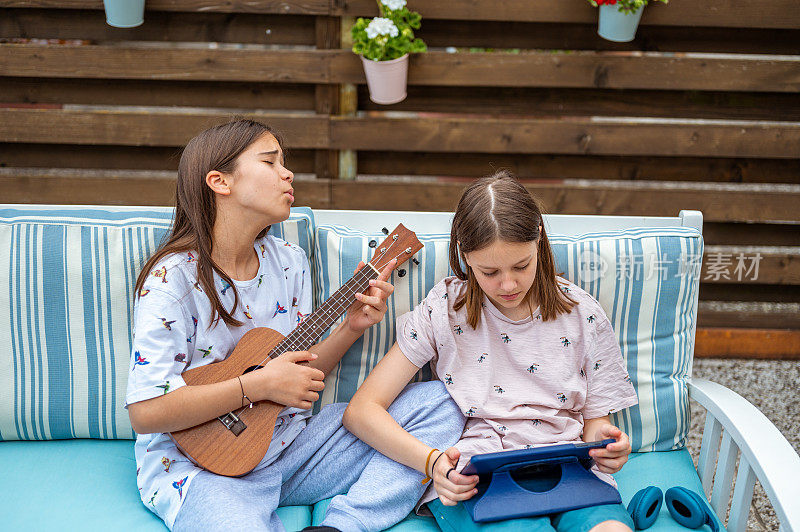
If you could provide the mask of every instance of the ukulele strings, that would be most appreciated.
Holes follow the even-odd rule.
[[[335,304],[326,306],[327,301],[315,312],[310,316],[310,320],[304,322],[295,329],[295,334],[291,334],[275,347],[259,365],[263,365],[268,360],[277,356],[281,353],[295,349],[309,342],[313,342],[315,338],[315,329],[321,325],[319,322],[321,317],[324,324],[324,314],[330,315],[337,314],[350,306],[349,299],[357,292],[363,292],[368,286],[373,274],[371,268],[378,269],[370,264],[377,259],[378,264],[394,245],[398,242],[397,235],[393,235],[393,242],[387,247],[383,247],[379,250],[379,254],[363,268],[358,272],[343,286],[345,290],[335,298],[331,298]],[[402,251],[391,260],[396,259],[406,253],[412,252],[410,247]],[[354,280],[357,281],[351,286],[347,286]],[[347,304],[343,296],[347,296]]]
[[[349,300],[356,292],[363,292],[369,286],[369,282],[377,269],[376,267],[371,266],[371,260],[365,267],[355,273],[351,279],[340,289],[346,289],[338,296],[327,301],[334,300],[333,308],[325,309],[325,303],[315,312],[310,316],[311,320],[302,323],[293,331],[297,334],[291,334],[277,345],[258,366],[262,366],[271,358],[276,357],[271,353],[290,351],[302,346],[306,343],[314,341],[314,330],[319,326],[317,314],[321,317],[325,314],[337,314],[346,309],[349,305],[343,305],[345,299]],[[395,237],[390,246],[382,248],[373,260],[380,262],[397,241]],[[397,259],[404,254],[411,254],[412,248],[408,247],[390,260]],[[252,405],[247,405],[239,408],[235,415],[240,416]],[[354,280],[353,286],[347,286]],[[347,298],[341,297],[347,295]]]

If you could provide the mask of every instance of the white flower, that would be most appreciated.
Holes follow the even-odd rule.
[[[403,8],[406,4],[406,0],[381,0],[381,3],[389,9],[392,10],[398,10]]]
[[[369,39],[373,39],[380,35],[390,35],[391,37],[395,37],[399,35],[399,30],[391,20],[387,18],[375,17],[369,24],[365,30]]]

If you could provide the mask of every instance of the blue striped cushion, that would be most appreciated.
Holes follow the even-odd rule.
[[[551,236],[550,240],[559,272],[597,299],[610,319],[627,363],[627,367],[639,398],[639,405],[612,415],[612,421],[629,434],[634,451],[666,450],[683,447],[689,428],[689,412],[687,384],[691,371],[703,241],[699,232],[693,228],[677,227],[673,228],[644,228],[584,234],[578,237]]]
[[[645,228],[582,235],[577,237],[550,236],[558,272],[587,291],[601,303],[616,332],[641,404],[612,416],[612,420],[630,434],[634,451],[661,450],[683,447],[689,426],[686,381],[690,373],[693,349],[695,314],[699,282],[699,264],[685,259],[702,256],[702,237],[697,230],[686,228]],[[340,364],[326,379],[326,387],[316,408],[332,402],[348,401],[369,372],[394,342],[393,326],[396,317],[414,307],[440,279],[451,274],[448,262],[449,235],[418,235],[426,247],[417,256],[421,266],[403,266],[409,273],[404,277],[393,276],[395,291],[384,320],[368,331],[345,355]],[[367,245],[370,239],[383,239],[382,233],[367,234],[337,226],[320,225],[317,229],[314,273],[317,305],[349,279],[359,260],[369,260],[374,250]],[[628,265],[634,274],[641,270],[644,275],[627,275]],[[646,278],[654,268],[657,274]]]
[[[0,440],[31,440],[73,438],[133,438],[124,404],[131,340],[132,289],[140,267],[168,231],[173,209],[154,207],[129,208],[101,207],[65,208],[20,206],[0,206],[0,280],[4,285],[0,292],[0,381]],[[310,258],[313,239],[313,215],[309,208],[294,209],[290,220],[272,228],[272,232],[302,246]]]
[[[395,288],[393,296],[388,300],[388,310],[382,321],[369,329],[346,353],[339,364],[325,379],[326,386],[315,406],[315,412],[326,404],[349,401],[369,372],[394,343],[394,330],[396,318],[414,308],[417,304],[440,279],[452,274],[448,263],[449,234],[416,235],[425,247],[414,256],[421,264],[417,265],[408,262],[399,266],[390,279]],[[386,237],[382,232],[366,233],[335,225],[319,225],[316,231],[315,260],[313,269],[315,290],[315,306],[317,306],[351,278],[359,261],[367,262],[373,257],[375,250],[369,247],[369,240],[383,241]],[[425,366],[415,380],[430,378],[430,370]],[[400,278],[399,269],[404,269],[408,273]]]

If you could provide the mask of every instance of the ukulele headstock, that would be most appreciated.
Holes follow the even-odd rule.
[[[381,243],[376,246],[374,256],[369,262],[377,271],[381,271],[392,259],[397,258],[396,268],[408,260],[421,249],[424,247],[414,232],[399,224]]]

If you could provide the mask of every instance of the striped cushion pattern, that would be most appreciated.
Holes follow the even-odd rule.
[[[702,255],[702,237],[697,230],[686,228],[644,228],[586,234],[575,237],[549,236],[559,273],[587,291],[600,302],[612,323],[640,400],[640,405],[613,415],[611,419],[630,435],[634,451],[661,450],[683,447],[689,426],[688,398],[686,385],[691,369],[696,305],[699,283],[699,260]],[[389,309],[383,321],[372,328],[347,351],[340,364],[326,379],[326,387],[315,409],[332,402],[348,401],[369,372],[394,342],[394,325],[396,317],[413,308],[440,279],[451,274],[448,261],[449,234],[417,235],[426,247],[416,256],[421,264],[402,266],[408,273],[403,278],[393,273],[394,295],[389,301]],[[383,240],[382,233],[365,234],[339,226],[320,225],[317,229],[314,273],[317,305],[349,279],[358,262],[372,257],[369,240]]]
[[[388,310],[382,321],[366,331],[364,335],[351,346],[338,365],[325,379],[326,386],[315,406],[315,413],[324,405],[337,402],[347,402],[372,369],[393,344],[396,318],[414,308],[442,278],[452,274],[448,263],[449,234],[416,234],[424,247],[415,256],[420,265],[408,262],[399,266],[390,279],[396,290],[388,301]],[[369,247],[370,240],[381,242],[387,237],[381,232],[367,233],[336,225],[319,225],[316,230],[315,259],[313,270],[315,290],[315,303],[317,307],[352,277],[354,271],[360,261],[368,262],[374,255],[375,249]],[[425,366],[414,380],[429,380],[431,375],[429,368]],[[402,269],[406,275],[399,276]]]
[[[0,346],[0,440],[34,440],[76,438],[124,439],[134,437],[124,405],[131,340],[132,289],[141,266],[169,231],[173,209],[154,207],[86,207],[78,208],[19,206],[0,206],[0,278],[5,285],[0,292],[0,338],[6,339]],[[302,246],[310,257],[313,243],[313,215],[310,208],[293,210],[291,219],[272,228],[272,232]]]
[[[611,321],[639,399],[639,405],[612,415],[612,421],[629,434],[634,452],[683,448],[690,427],[687,382],[691,374],[699,283],[703,243],[701,234],[693,228],[676,227],[672,228],[644,228],[583,234],[578,237],[551,236],[550,240],[558,269],[565,277],[591,294],[601,305]]]

